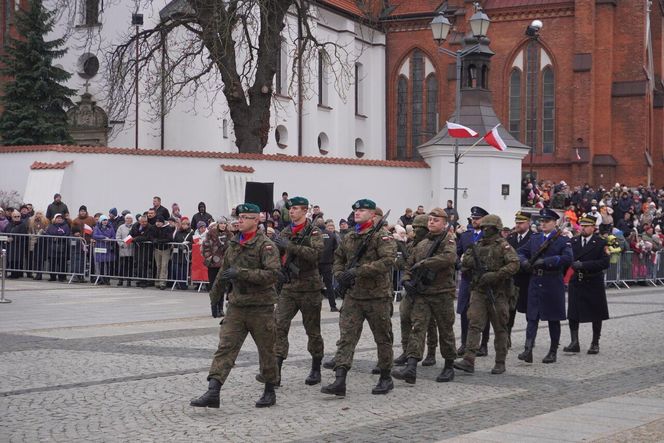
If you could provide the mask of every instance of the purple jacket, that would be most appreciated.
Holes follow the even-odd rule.
[[[92,238],[97,242],[94,244],[95,256],[95,260],[98,262],[109,262],[115,260],[114,247],[116,246],[115,231],[112,225],[109,222],[104,229],[102,223],[98,223],[94,228]],[[96,252],[99,250],[105,250],[105,252]]]

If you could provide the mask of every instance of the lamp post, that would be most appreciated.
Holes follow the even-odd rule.
[[[446,40],[452,25],[447,18],[441,12],[432,21],[430,25],[434,39],[439,46],[438,49],[440,53],[453,57],[456,61],[456,83],[455,106],[454,123],[460,123],[461,94],[462,70],[462,61],[465,56],[480,49],[480,43],[474,44],[473,46],[455,51],[448,50],[440,45]],[[474,2],[475,12],[469,21],[472,33],[475,38],[479,39],[486,36],[491,21],[481,8],[478,2]],[[455,138],[454,151],[454,187],[452,188],[454,192],[454,207],[457,208],[458,194],[458,167],[460,159],[458,139]]]

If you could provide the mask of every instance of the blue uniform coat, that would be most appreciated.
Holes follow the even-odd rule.
[[[470,293],[470,286],[471,278],[462,276],[459,284],[457,306],[456,313],[461,314],[469,307]],[[471,246],[482,238],[482,232],[476,233],[471,229],[461,234],[457,243],[457,257],[460,259],[464,252]]]

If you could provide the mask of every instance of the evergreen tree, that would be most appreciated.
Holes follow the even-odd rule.
[[[64,44],[64,38],[46,41],[45,36],[54,29],[55,11],[46,11],[41,0],[28,0],[28,10],[16,12],[16,27],[19,35],[18,39],[10,38],[5,55],[0,56],[0,73],[8,79],[4,86],[4,93],[0,100],[3,106],[3,111],[0,117],[0,136],[4,145],[57,144],[72,144],[73,140],[68,132],[67,118],[65,109],[73,105],[71,98],[77,91],[62,85],[72,75],[61,68],[53,66],[53,61],[64,56],[68,49],[61,49]]]

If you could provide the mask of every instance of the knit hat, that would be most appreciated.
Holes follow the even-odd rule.
[[[103,221],[107,221],[108,219],[109,218],[105,215],[101,215],[99,218],[100,223],[101,222]]]
[[[196,226],[197,229],[200,229],[202,227],[207,227],[207,225],[205,221],[199,221]]]
[[[82,210],[87,212],[87,206],[83,205],[82,204],[79,208],[79,212],[82,211]]]
[[[109,214],[112,214],[113,216],[117,216],[118,213],[117,208],[112,208],[109,210]]]

